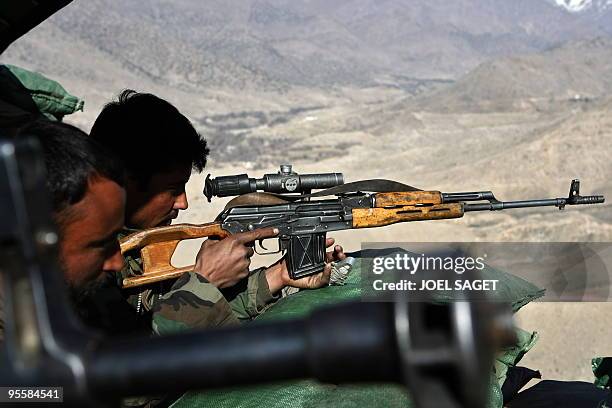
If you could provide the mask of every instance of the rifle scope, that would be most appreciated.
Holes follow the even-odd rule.
[[[221,197],[235,196],[260,191],[271,193],[284,194],[288,193],[299,194],[308,194],[314,189],[322,189],[329,188],[344,184],[343,173],[299,174],[291,170],[292,166],[284,163],[277,174],[265,174],[261,179],[251,178],[246,174],[227,176],[222,176],[211,179],[209,174],[206,179],[203,193],[207,198],[210,203],[212,196]]]

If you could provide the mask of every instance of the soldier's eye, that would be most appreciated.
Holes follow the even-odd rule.
[[[185,191],[185,190],[184,186],[175,186],[170,189],[171,194],[175,196],[178,196],[184,193]]]
[[[99,249],[105,251],[110,251],[115,249],[115,248],[118,244],[118,242],[115,236],[113,236],[106,239],[101,240],[93,242],[91,245],[91,247]]]

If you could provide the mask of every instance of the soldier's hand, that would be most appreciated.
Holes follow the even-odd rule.
[[[341,261],[347,258],[347,256],[344,252],[343,247],[339,245],[335,245],[333,251],[326,253],[326,262],[328,263]],[[332,238],[326,238],[326,248],[328,248],[335,244],[335,240]]]
[[[340,245],[336,245],[332,251],[326,253],[324,270],[320,273],[296,280],[290,278],[285,259],[281,260],[276,264],[269,268],[270,270],[267,276],[271,292],[274,293],[286,286],[289,286],[301,289],[314,289],[326,286],[329,284],[331,273],[331,262],[340,261],[345,259],[346,255]],[[335,241],[333,238],[327,238],[326,243],[327,248],[331,247]]]
[[[194,271],[207,279],[210,283],[219,288],[231,287],[248,276],[251,259],[254,253],[253,245],[255,241],[262,239],[275,237],[278,233],[278,229],[274,228],[264,228],[258,230],[235,234],[221,240],[206,240],[202,245],[197,255]]]

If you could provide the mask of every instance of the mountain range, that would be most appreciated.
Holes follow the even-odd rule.
[[[552,4],[562,7],[571,12],[578,13],[587,12],[604,13],[612,8],[612,0],[550,0]]]
[[[325,1],[259,0],[210,1],[188,0],[176,1],[156,0],[133,2],[110,0],[75,1],[13,45],[2,57],[3,61],[17,63],[53,75],[65,76],[86,81],[96,75],[100,63],[111,62],[127,76],[194,92],[216,88],[286,92],[290,87],[369,86],[388,85],[408,90],[416,80],[455,80],[485,61],[495,58],[543,51],[568,41],[611,35],[612,15],[601,0],[580,3],[558,0],[348,0]],[[579,5],[583,13],[571,13],[566,10],[578,10]],[[601,13],[586,12],[597,8]]]

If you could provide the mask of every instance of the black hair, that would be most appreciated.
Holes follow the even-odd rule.
[[[205,168],[208,151],[206,140],[201,137],[187,118],[183,115],[170,103],[154,95],[125,89],[119,96],[117,101],[110,102],[105,106],[93,125],[90,136],[114,152],[123,162],[128,175],[142,184],[146,184],[154,174],[160,173],[177,165],[190,163],[193,170],[200,172]]]
[[[38,137],[42,148],[47,173],[46,186],[51,196],[53,211],[57,214],[66,208],[79,202],[86,194],[90,178],[95,177],[106,178],[122,186],[124,185],[124,170],[122,164],[113,154],[93,140],[83,131],[69,124],[44,120],[39,120],[28,125],[20,130],[20,135],[29,135]]]

